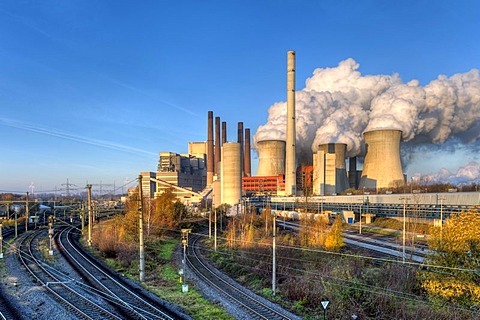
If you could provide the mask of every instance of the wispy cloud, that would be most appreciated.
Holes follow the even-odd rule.
[[[28,123],[6,118],[0,117],[0,125],[11,127],[41,134],[56,137],[62,139],[73,141],[81,143],[114,150],[124,152],[136,154],[142,154],[148,156],[156,156],[156,153],[108,141],[81,136],[69,133],[54,129],[42,127],[38,125]]]
[[[38,33],[39,33],[44,36],[51,39],[55,38],[49,33],[34,23],[32,19],[28,17],[15,14],[12,13],[2,8],[0,8],[0,12],[9,17],[13,20]]]
[[[101,77],[117,85],[138,93],[157,101],[170,106],[186,113],[194,116],[199,117],[200,116],[196,113],[188,109],[163,99],[159,99],[159,98],[143,90],[133,86],[124,82],[119,81],[108,76],[104,74],[99,74]]]

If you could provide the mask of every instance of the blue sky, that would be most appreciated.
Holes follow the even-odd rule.
[[[286,51],[295,50],[297,54],[297,89],[304,88],[306,80],[316,68],[335,67],[342,60],[353,57],[359,64],[361,74],[399,74],[404,82],[417,78],[423,85],[443,74],[449,76],[479,67],[480,62],[480,4],[476,1],[171,1],[31,1],[5,0],[0,3],[0,170],[0,191],[26,192],[33,181],[36,193],[63,187],[67,180],[83,188],[87,182],[122,185],[125,181],[134,179],[140,171],[156,171],[159,151],[187,152],[187,141],[206,141],[206,121],[208,109],[228,123],[228,140],[236,140],[236,122],[241,121],[255,133],[258,126],[266,122],[268,109],[274,102],[285,101],[286,73]],[[447,168],[453,171],[471,160],[478,160],[477,155],[444,153],[440,150],[427,167],[420,161],[409,169],[412,173]]]

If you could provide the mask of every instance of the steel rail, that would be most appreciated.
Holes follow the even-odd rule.
[[[62,252],[69,257],[70,262],[75,264],[81,271],[92,283],[98,295],[120,308],[124,312],[131,318],[142,319],[173,319],[175,318],[164,310],[161,310],[145,299],[134,292],[124,284],[116,279],[107,272],[94,260],[85,254],[72,239],[75,229],[70,227],[63,230],[58,236],[59,243],[63,248]]]
[[[247,310],[254,317],[262,319],[290,319],[290,317],[286,316],[267,305],[257,300],[257,297],[253,297],[216,274],[215,269],[205,263],[198,252],[199,247],[197,243],[200,238],[199,236],[192,236],[189,248],[189,254],[187,257],[188,266],[209,285],[217,290],[241,307]]]
[[[65,278],[60,278],[47,269],[44,262],[40,260],[35,252],[32,248],[33,243],[36,238],[42,234],[45,229],[41,229],[33,233],[30,233],[23,237],[20,243],[20,247],[17,253],[20,260],[30,274],[59,301],[76,314],[85,319],[122,319],[95,303],[88,297],[68,286],[67,283],[72,283]]]

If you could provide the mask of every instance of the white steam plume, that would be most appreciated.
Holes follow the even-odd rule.
[[[358,63],[351,58],[340,62],[337,67],[316,69],[311,77],[306,80],[305,88],[296,92],[296,104],[297,154],[300,162],[311,162],[311,152],[317,150],[320,143],[347,143],[347,157],[359,155],[362,149],[364,131],[383,129],[397,129],[403,131],[403,140],[408,142],[409,150],[414,150],[418,146],[425,146],[444,143],[449,140],[456,139],[477,149],[480,136],[480,80],[479,71],[475,69],[463,74],[456,74],[451,77],[440,76],[425,86],[421,87],[416,79],[404,84],[397,74],[389,75],[360,75]],[[259,127],[253,138],[254,142],[271,139],[285,140],[286,118],[286,102],[277,102],[270,107],[267,123]]]

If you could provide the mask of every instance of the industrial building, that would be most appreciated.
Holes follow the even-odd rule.
[[[345,158],[346,148],[346,144],[334,143],[329,143],[318,146],[319,150],[313,155],[313,166],[314,170],[313,179],[313,193],[319,195],[336,194],[348,189],[349,185],[347,176]]]
[[[161,152],[157,172],[143,172],[149,181],[143,182],[144,194],[157,195],[167,188],[175,185],[179,197],[195,197],[212,199],[214,206],[218,207],[223,204],[235,205],[241,201],[242,196],[254,194],[284,196],[309,195],[320,196],[337,195],[348,189],[381,189],[398,187],[405,184],[400,157],[400,145],[402,132],[398,130],[376,130],[363,133],[366,149],[363,170],[357,170],[357,157],[346,159],[347,145],[342,143],[327,143],[316,146],[311,155],[311,163],[297,163],[296,151],[295,76],[295,51],[287,51],[287,90],[285,140],[265,140],[256,142],[256,150],[258,154],[258,168],[256,176],[251,173],[251,162],[250,129],[244,127],[243,122],[237,123],[237,142],[227,142],[227,124],[218,117],[214,117],[213,111],[208,111],[207,120],[207,139],[203,142],[190,142],[188,146],[188,154],[180,154],[169,152]]]
[[[189,143],[189,151],[195,151],[195,155],[189,154],[179,154],[171,152],[160,152],[159,155],[158,167],[156,172],[141,172],[142,180],[142,188],[144,196],[151,198],[157,197],[167,189],[172,189],[174,193],[181,202],[199,202],[201,199],[200,192],[206,187],[206,178],[205,155],[201,153],[201,143]]]

